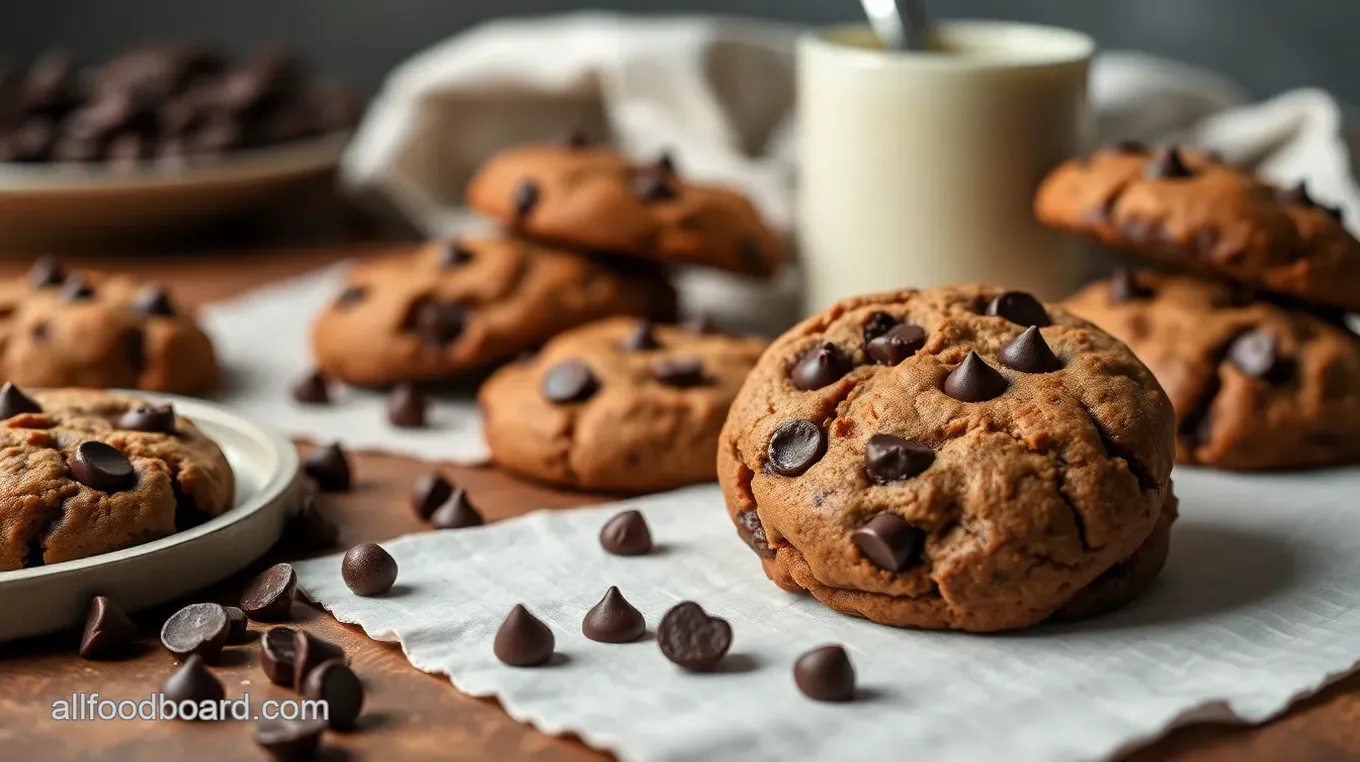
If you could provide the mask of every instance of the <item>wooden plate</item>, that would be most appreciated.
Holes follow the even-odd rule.
[[[189,398],[136,393],[139,398],[162,399],[173,404],[177,413],[190,419],[223,449],[236,477],[236,507],[203,525],[142,545],[93,557],[17,571],[0,572],[0,642],[61,630],[83,623],[91,596],[105,594],[126,610],[133,611],[170,601],[222,580],[257,559],[279,539],[288,510],[300,496],[299,459],[292,442],[214,404]]]

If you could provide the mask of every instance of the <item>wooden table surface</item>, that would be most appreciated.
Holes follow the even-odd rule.
[[[76,634],[0,645],[0,760],[52,762],[65,759],[230,761],[263,759],[246,723],[122,722],[58,722],[50,719],[51,702],[76,692],[97,692],[110,699],[142,699],[157,689],[174,664],[155,638],[161,621],[179,605],[135,616],[146,637],[146,646],[132,658],[114,662],[86,662],[76,656]],[[534,760],[577,761],[605,759],[574,740],[548,737],[510,719],[494,701],[473,699],[456,692],[443,677],[422,674],[408,665],[398,648],[368,640],[363,634],[306,605],[294,605],[295,624],[343,646],[368,687],[365,714],[358,733],[328,734],[324,759],[385,760]],[[1360,678],[1350,678],[1295,706],[1288,715],[1257,729],[1203,724],[1178,730],[1131,755],[1131,760],[1331,760],[1360,759]],[[337,258],[391,250],[391,245],[352,245],[306,250],[272,250],[175,258],[128,257],[74,258],[72,263],[131,271],[172,284],[180,301],[194,305],[228,297],[252,286],[309,270]],[[349,494],[322,496],[318,506],[341,526],[341,545],[389,539],[421,528],[405,502],[413,480],[434,466],[406,459],[362,453],[355,458],[357,488]],[[520,482],[489,468],[442,467],[449,476],[462,484],[492,521],[537,507],[567,508],[599,501],[598,497],[564,493]],[[291,697],[291,692],[271,685],[259,670],[256,647],[229,649],[215,669],[232,699],[249,691],[254,701]],[[194,598],[234,603],[242,583],[254,571],[283,556],[277,550],[249,570]],[[22,270],[27,263],[0,261],[0,277]]]

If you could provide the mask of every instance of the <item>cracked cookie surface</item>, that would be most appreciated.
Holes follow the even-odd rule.
[[[1324,466],[1360,461],[1360,353],[1360,337],[1314,314],[1261,301],[1228,283],[1193,276],[1121,271],[1111,280],[1091,284],[1068,300],[1066,307],[1125,342],[1157,376],[1177,411],[1177,462],[1243,470],[1266,470]]]
[[[0,398],[5,417],[0,428],[0,572],[83,558],[145,543],[193,526],[228,510],[234,503],[235,479],[223,452],[187,419],[162,411],[124,418],[149,404],[143,400],[87,390],[37,390],[25,393],[8,386]]]
[[[383,386],[400,382],[446,380],[509,360],[538,346],[564,330],[612,315],[669,316],[674,310],[675,294],[662,275],[645,267],[618,269],[589,257],[502,238],[430,242],[414,254],[386,258],[357,266],[349,275],[343,292],[318,316],[312,332],[316,365],[327,375],[358,386]]]
[[[1170,489],[1175,427],[1170,402],[1150,372],[1118,341],[1059,307],[1045,306],[1027,295],[982,285],[880,294],[847,300],[791,329],[771,345],[737,397],[720,438],[717,473],[738,533],[759,557],[769,578],[788,591],[806,590],[835,610],[895,626],[990,631],[1028,627],[1055,615],[1093,613],[1117,606],[1146,587],[1159,570],[1175,508]]]
[[[635,164],[611,148],[571,144],[543,145],[510,148],[491,158],[470,182],[467,193],[468,206],[529,237],[575,248],[606,251],[671,263],[697,264],[757,276],[768,276],[778,269],[786,255],[779,237],[766,225],[757,209],[744,195],[721,187],[688,181],[668,157],[651,164]]]
[[[503,468],[546,482],[579,489],[654,491],[712,480],[719,432],[732,400],[764,348],[764,340],[710,333],[625,318],[613,318],[569,331],[550,341],[532,361],[503,367],[482,386],[478,398],[485,415],[484,431],[495,462]]]
[[[1360,311],[1360,243],[1342,225],[1338,211],[1315,202],[1302,185],[1288,189],[1273,186],[1245,171],[1222,163],[1205,154],[1189,150],[1153,149],[1137,144],[1119,144],[1061,165],[1044,180],[1035,199],[1035,213],[1044,224],[1093,237],[1110,246],[1186,266],[1217,272],[1243,282],[1314,303]]]
[[[178,307],[164,288],[121,275],[90,271],[66,272],[52,261],[40,261],[26,277],[0,283],[0,370],[5,380],[25,386],[50,387],[122,388],[201,395],[216,387],[220,373],[212,344],[191,314]]]

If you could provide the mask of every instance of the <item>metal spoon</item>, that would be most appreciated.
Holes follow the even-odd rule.
[[[874,32],[887,50],[925,50],[928,46],[928,21],[922,0],[860,0]]]

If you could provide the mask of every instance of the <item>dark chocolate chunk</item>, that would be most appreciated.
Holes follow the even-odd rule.
[[[611,554],[622,556],[636,556],[650,553],[653,548],[653,542],[648,523],[638,510],[628,510],[617,514],[609,519],[602,528],[599,539],[602,547]]]
[[[1116,269],[1112,276],[1110,286],[1109,299],[1112,304],[1117,304],[1150,298],[1153,294],[1151,289],[1143,286],[1139,283],[1137,275],[1133,270],[1121,267]]]
[[[161,641],[166,649],[180,659],[195,655],[211,659],[223,649],[230,632],[230,622],[223,606],[213,603],[198,603],[184,607],[167,619],[161,630]]]
[[[737,513],[735,519],[739,536],[757,555],[763,558],[773,559],[777,556],[774,550],[769,544],[767,536],[759,518],[758,512],[754,509],[747,509]]]
[[[849,354],[836,345],[828,342],[824,342],[813,346],[804,352],[790,370],[790,381],[795,388],[806,391],[821,389],[837,381],[853,370],[853,361]]]
[[[339,530],[335,523],[321,513],[317,505],[316,496],[309,491],[299,501],[296,509],[287,519],[284,530],[284,539],[290,548],[305,553],[334,547],[338,539]]]
[[[161,688],[161,693],[164,698],[177,704],[186,701],[198,704],[205,701],[216,702],[225,698],[225,692],[221,683],[208,668],[200,655],[190,655],[183,664],[164,681]]]
[[[866,354],[877,364],[888,366],[895,366],[918,352],[924,347],[927,337],[926,331],[918,325],[907,323],[902,323],[891,328],[869,342],[866,346]]]
[[[396,582],[398,570],[397,562],[388,552],[376,543],[364,543],[350,548],[343,557],[341,570],[344,581],[351,591],[360,596],[377,596],[386,594]]]
[[[443,269],[455,269],[471,261],[474,257],[473,252],[461,243],[457,241],[450,241],[444,244],[440,252],[439,263]]]
[[[261,639],[260,654],[261,667],[272,683],[282,686],[288,686],[292,684],[294,668],[294,646],[296,631],[288,627],[274,627],[267,631]]]
[[[944,393],[953,398],[965,402],[978,402],[990,400],[1002,395],[1007,390],[1007,382],[1000,373],[988,365],[975,352],[970,351],[964,362],[948,375],[943,386]]]
[[[433,512],[430,517],[431,524],[437,529],[448,530],[482,526],[485,522],[484,518],[469,499],[465,490],[460,487],[454,487],[449,495]]]
[[[113,658],[127,653],[138,634],[136,626],[122,610],[108,598],[104,596],[95,596],[91,601],[78,652],[82,658],[92,660]]]
[[[794,667],[794,679],[797,686],[804,695],[817,701],[844,702],[854,699],[856,676],[855,671],[844,648],[838,645],[828,645],[806,652],[796,660]]]
[[[241,594],[240,607],[249,618],[256,621],[274,621],[286,619],[290,612],[296,587],[296,573],[289,563],[277,563],[256,576],[246,585]]]
[[[29,272],[29,282],[35,288],[59,287],[63,283],[66,277],[65,271],[57,259],[50,256],[45,256],[36,260]]]
[[[307,698],[326,702],[329,727],[339,730],[348,730],[353,728],[362,708],[364,697],[363,685],[357,676],[343,660],[330,660],[317,665],[305,678],[302,694]]]
[[[1144,169],[1144,176],[1150,179],[1181,179],[1191,177],[1195,174],[1184,164],[1180,151],[1175,147],[1158,148]]]
[[[152,286],[145,289],[139,294],[134,303],[134,309],[142,315],[153,316],[173,316],[177,314],[175,307],[166,289],[158,286]]]
[[[301,692],[308,674],[318,665],[331,660],[345,660],[345,653],[340,646],[319,638],[303,630],[299,630],[294,633],[292,686],[295,691]]]
[[[820,460],[825,453],[827,445],[825,432],[814,422],[804,419],[796,419],[784,423],[775,432],[769,442],[767,455],[771,469],[778,474],[791,477],[800,476]]]
[[[330,403],[329,385],[325,376],[318,370],[310,373],[296,384],[292,390],[293,399],[301,404],[324,405]]]
[[[323,721],[310,719],[304,720],[260,719],[255,724],[253,734],[254,741],[276,762],[306,762],[316,758],[322,734],[327,726]]]
[[[880,513],[852,532],[851,539],[862,554],[878,567],[895,573],[903,570],[917,561],[924,546],[925,532],[912,526],[897,514]]]
[[[413,509],[422,520],[428,520],[435,510],[451,496],[453,489],[453,484],[437,471],[433,471],[418,478],[413,489],[410,502]]]
[[[639,319],[632,330],[620,343],[620,348],[626,352],[639,352],[657,349],[661,346],[656,338],[651,321],[644,319]]]
[[[1041,374],[1061,370],[1063,366],[1061,362],[1054,354],[1043,338],[1038,327],[1032,326],[1004,345],[998,356],[1003,364],[1012,369],[1026,373]]]
[[[425,345],[434,348],[442,348],[460,337],[465,327],[467,318],[467,309],[461,304],[430,299],[423,299],[415,307],[410,319],[412,329]]]
[[[1045,327],[1051,325],[1051,320],[1042,303],[1029,293],[1008,290],[991,301],[986,310],[988,316],[1001,317],[1013,323],[1024,326],[1036,326]]]
[[[412,383],[401,383],[394,387],[388,398],[386,411],[389,423],[398,428],[423,428],[426,424],[426,416],[428,404],[427,399]]]
[[[1113,153],[1131,155],[1143,154],[1147,152],[1148,148],[1147,144],[1139,141],[1126,139],[1114,142],[1106,146],[1105,149]]]
[[[871,314],[864,324],[862,330],[863,340],[866,345],[884,334],[899,323],[897,319],[888,313],[880,311]]]
[[[708,671],[716,667],[730,647],[732,639],[731,626],[725,619],[709,616],[698,603],[687,601],[676,605],[664,615],[657,629],[657,638],[660,649],[667,659],[688,671]]]
[[[0,419],[7,419],[19,415],[28,413],[35,414],[43,412],[41,406],[35,401],[22,392],[19,388],[12,383],[6,382],[0,389]]]
[[[67,278],[61,293],[61,301],[68,303],[93,299],[96,293],[94,287],[81,274],[76,274]]]
[[[342,308],[351,306],[363,301],[367,294],[367,288],[363,286],[348,286],[336,297],[335,304],[336,308]]]
[[[592,142],[584,130],[578,128],[574,128],[561,137],[561,145],[570,149],[579,149],[591,146]]]
[[[508,665],[520,667],[538,666],[547,663],[552,657],[555,646],[555,638],[550,628],[534,616],[521,604],[516,604],[498,630],[494,640],[493,651],[498,659]]]
[[[248,638],[248,619],[243,610],[237,607],[229,606],[223,606],[229,621],[229,630],[226,645],[238,645],[246,642]]]
[[[520,181],[515,188],[513,200],[515,215],[518,220],[522,220],[530,214],[540,201],[541,193],[540,187],[536,181],[527,178]]]
[[[112,493],[128,489],[135,485],[138,477],[128,457],[115,448],[105,443],[93,441],[79,443],[68,463],[72,478],[91,489]]]
[[[1272,336],[1255,328],[1241,334],[1229,345],[1227,356],[1230,362],[1248,376],[1260,379],[1267,379],[1273,377],[1281,365],[1281,360],[1277,340]]]
[[[351,488],[352,477],[348,459],[339,443],[334,443],[315,450],[305,459],[305,473],[316,481],[318,488],[324,492],[345,492]]]
[[[649,366],[652,377],[661,384],[679,388],[690,388],[705,384],[702,361],[696,358],[671,358],[654,360]]]
[[[150,433],[174,434],[176,429],[176,416],[171,404],[153,404],[138,407],[128,411],[118,419],[118,427],[122,429]]]
[[[877,434],[870,438],[866,446],[865,469],[866,476],[872,483],[882,485],[904,480],[916,476],[930,467],[935,459],[935,454],[930,448],[895,435],[887,434]]]
[[[541,390],[544,396],[550,401],[562,404],[581,402],[591,397],[599,388],[598,382],[588,365],[579,360],[567,360],[549,369],[542,379]]]
[[[673,170],[673,165],[668,156],[664,156],[654,164],[639,168],[634,178],[633,185],[633,190],[636,196],[645,202],[651,202],[674,199],[678,197],[678,191],[674,185]]]
[[[582,623],[582,633],[591,640],[607,643],[623,643],[635,641],[645,634],[646,629],[644,616],[627,601],[616,586],[611,586],[601,600],[587,612]]]

